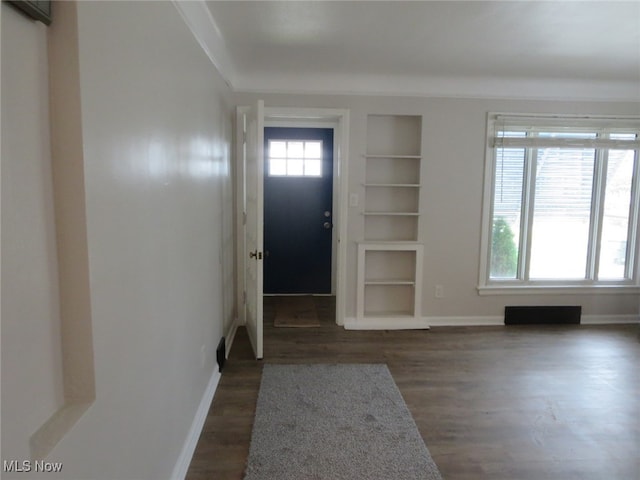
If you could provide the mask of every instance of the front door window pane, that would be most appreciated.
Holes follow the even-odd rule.
[[[321,176],[321,160],[317,159],[306,159],[305,162],[305,170],[304,172],[305,176]]]
[[[605,195],[598,274],[600,279],[625,279],[625,268],[627,252],[627,241],[629,229],[629,221],[634,159],[634,150],[610,150],[608,160]]]
[[[269,154],[270,158],[287,158],[287,142],[283,141],[270,141],[269,146]]]
[[[322,141],[314,141],[270,140],[268,147],[268,175],[272,176],[311,177],[322,177]]]
[[[530,266],[530,279],[585,279],[589,236],[595,153],[594,149],[576,149],[542,148],[537,151],[537,158],[534,209],[533,215]]]
[[[269,162],[269,175],[274,176],[285,176],[287,173],[287,163],[286,159],[276,158],[271,158]]]
[[[290,158],[294,158],[299,159],[304,158],[304,142],[295,141],[288,142],[288,147],[287,156]]]
[[[322,159],[322,141],[309,141],[305,143],[305,158],[312,159]]]
[[[288,163],[287,176],[302,176],[304,171],[303,168],[303,160],[300,158],[289,158]]]

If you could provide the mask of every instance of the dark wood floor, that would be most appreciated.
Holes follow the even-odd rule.
[[[387,364],[408,406],[427,445],[445,480],[640,480],[640,347],[638,326],[535,326],[434,328],[428,331],[346,331],[331,322],[331,307],[318,300],[323,322],[320,328],[273,328],[271,305],[265,305],[265,359],[259,362],[254,361],[245,329],[239,329],[187,476],[188,480],[217,479],[241,479],[247,457],[262,367],[264,363],[358,362]]]

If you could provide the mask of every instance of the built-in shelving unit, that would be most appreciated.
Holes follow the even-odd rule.
[[[365,180],[364,237],[366,241],[417,241],[419,218],[420,175],[421,159],[421,117],[400,115],[368,115],[367,120],[367,140],[365,158]]]
[[[407,328],[414,325],[411,321],[419,316],[420,308],[420,297],[419,293],[422,275],[422,245],[412,242],[396,242],[364,243],[358,244],[358,268],[357,319],[362,322],[368,320],[370,325],[376,325],[382,328]]]
[[[418,243],[420,215],[422,118],[418,116],[402,115],[368,115],[367,120],[367,138],[365,158],[364,205],[364,240],[358,246],[358,266],[357,323],[375,328],[415,328],[420,317],[420,301],[423,246]]]

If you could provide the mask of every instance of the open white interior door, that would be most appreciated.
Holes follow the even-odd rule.
[[[246,326],[255,355],[257,359],[263,358],[263,188],[264,166],[264,102],[260,100],[246,113],[245,126],[245,197],[246,219],[245,234],[246,256],[245,286],[246,296]]]

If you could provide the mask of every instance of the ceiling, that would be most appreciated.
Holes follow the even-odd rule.
[[[221,46],[219,55],[225,56],[223,75],[236,91],[304,93],[525,97],[640,100],[640,2],[589,1],[241,1],[206,1]]]

